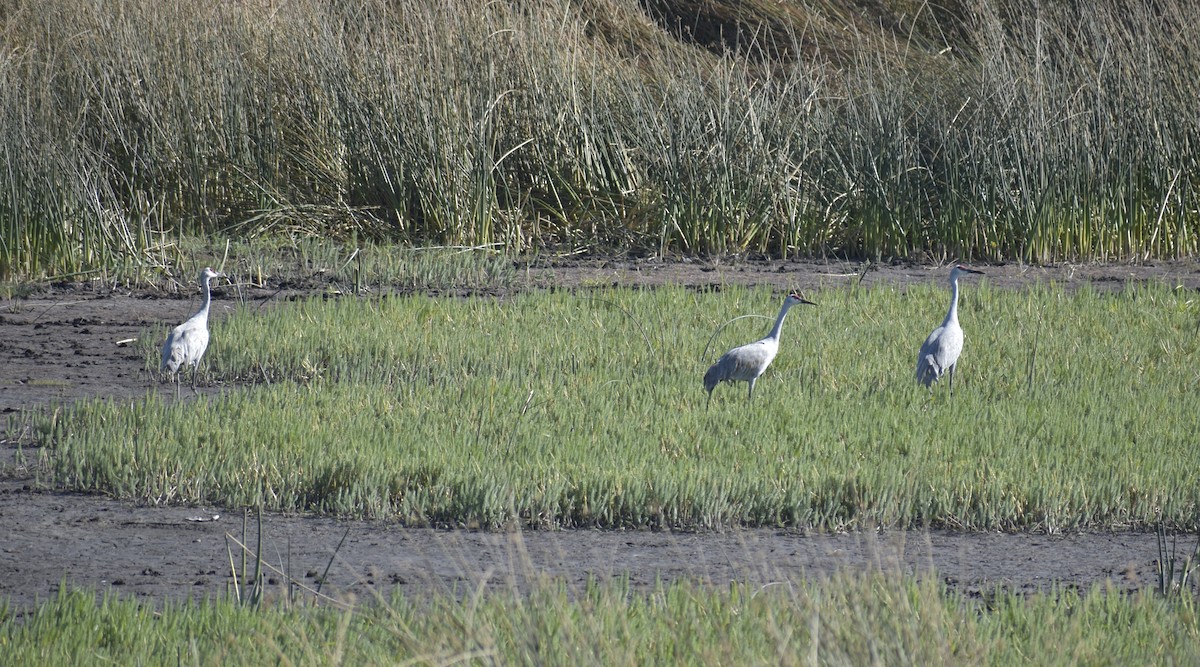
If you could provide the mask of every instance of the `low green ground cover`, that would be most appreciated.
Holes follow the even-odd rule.
[[[737,584],[722,590],[678,584],[641,594],[620,584],[595,586],[578,595],[551,584],[524,598],[501,591],[416,602],[397,597],[351,610],[282,605],[247,607],[228,601],[170,604],[159,610],[109,597],[99,602],[89,593],[64,593],[19,622],[0,616],[0,647],[9,666],[96,663],[141,664],[590,664],[613,665],[682,664],[934,665],[1089,664],[1195,664],[1200,658],[1200,624],[1193,604],[1147,596],[1125,597],[1101,588],[1084,594],[1068,591],[1028,598],[1000,592],[983,603],[945,591],[938,584],[877,575],[859,575],[806,584],[786,583],[754,590]]]
[[[821,305],[794,308],[784,328],[782,350],[748,402],[744,384],[719,386],[709,409],[699,380],[709,362],[727,347],[761,337],[770,321],[744,318],[723,329],[704,358],[709,335],[728,318],[752,312],[773,317],[783,297],[764,289],[734,287],[707,294],[680,288],[521,293],[500,299],[399,296],[303,300],[265,309],[247,308],[214,323],[208,374],[229,384],[219,397],[187,400],[86,401],[41,424],[48,481],[67,487],[149,499],[310,510],[436,524],[498,526],[514,520],[533,526],[673,526],[773,525],[824,528],[933,525],[980,529],[1131,527],[1162,521],[1177,528],[1196,529],[1200,482],[1192,451],[1200,417],[1186,397],[1196,392],[1196,313],[1189,294],[1159,284],[1109,293],[1044,286],[1014,292],[983,284],[965,284],[961,316],[968,337],[952,397],[941,385],[931,395],[913,381],[916,348],[944,314],[948,294],[941,283],[908,289],[833,287],[808,295]],[[147,364],[156,365],[157,351],[147,344]]]

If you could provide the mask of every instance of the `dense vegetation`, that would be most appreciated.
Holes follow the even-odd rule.
[[[1046,260],[1169,257],[1196,253],[1199,221],[1200,61],[1187,3],[1048,3],[1014,0],[926,4],[895,0],[844,1],[537,0],[530,2],[236,2],[3,0],[0,17],[0,277],[39,277],[125,265],[170,266],[181,234],[252,236],[275,233],[503,248],[631,249],[636,251]]]
[[[461,286],[510,281],[510,264],[392,255],[388,243],[528,250],[1003,260],[1138,259],[1196,255],[1200,228],[1200,67],[1191,6],[1178,0],[1097,3],[732,0],[329,1],[243,2],[0,0],[0,280],[112,271],[140,280],[195,273],[187,239],[233,239],[321,255],[348,292],[369,274],[396,287]],[[915,345],[945,308],[942,288],[825,289],[785,327],[785,348],[748,405],[742,387],[721,387],[707,412],[698,378],[714,352],[762,333],[763,322],[749,319],[724,329],[705,359],[708,333],[734,314],[773,314],[779,301],[764,290],[531,293],[500,301],[424,297],[301,301],[216,321],[207,379],[258,385],[207,400],[90,401],[36,416],[42,482],[129,497],[289,508],[451,525],[614,526],[953,526],[970,528],[1197,527],[1200,483],[1190,452],[1200,422],[1185,397],[1196,392],[1194,305],[1182,292],[1154,285],[1108,294],[1040,287],[1016,294],[979,285],[964,298],[968,344],[953,400],[916,389],[909,373]],[[1194,597],[1119,596],[1113,590],[967,601],[933,583],[873,573],[749,590],[677,585],[646,593],[615,586],[568,593],[552,583],[526,598],[492,590],[476,597],[386,601],[350,611],[216,601],[157,609],[70,593],[23,617],[0,605],[0,648],[12,664],[70,664],[83,658],[135,663],[349,662],[963,664],[1197,662]],[[244,277],[271,273],[275,257],[236,267]],[[300,237],[344,240],[338,250],[304,243]]]

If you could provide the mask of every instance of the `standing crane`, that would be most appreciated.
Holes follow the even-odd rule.
[[[200,280],[204,293],[203,303],[198,311],[170,332],[162,348],[161,359],[161,370],[175,378],[177,389],[177,399],[179,394],[179,374],[184,367],[190,366],[192,370],[192,388],[195,392],[198,365],[206,350],[209,341],[208,318],[211,300],[210,281],[223,275],[207,267],[200,273]]]
[[[754,387],[757,379],[763,374],[778,352],[780,331],[788,311],[792,306],[799,304],[817,305],[792,292],[785,300],[772,329],[766,337],[758,341],[733,348],[721,356],[706,372],[703,380],[710,404],[714,388],[721,382],[731,382],[744,381],[748,383],[748,399],[752,398]]]
[[[922,345],[918,354],[916,373],[916,380],[929,388],[944,374],[948,374],[950,392],[952,393],[954,370],[963,347],[964,335],[958,320],[957,311],[959,295],[959,276],[964,273],[982,274],[982,272],[960,264],[952,267],[949,278],[952,291],[951,305],[942,324],[931,333]]]

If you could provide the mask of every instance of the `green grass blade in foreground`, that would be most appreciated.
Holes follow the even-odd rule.
[[[1187,294],[1156,285],[1114,293],[1038,288],[1022,291],[994,290],[985,284],[965,286],[960,316],[968,337],[951,398],[941,385],[931,396],[912,379],[916,348],[945,312],[945,287],[827,289],[814,296],[821,307],[794,309],[784,329],[781,351],[748,403],[743,385],[719,387],[708,411],[699,379],[708,363],[727,347],[761,337],[768,322],[744,319],[722,331],[708,360],[699,358],[711,332],[730,317],[746,313],[775,314],[780,295],[736,287],[711,295],[676,289],[521,294],[505,300],[416,297],[303,301],[234,315],[214,325],[211,365],[221,376],[304,380],[226,391],[221,397],[172,405],[153,397],[127,405],[96,401],[82,404],[62,417],[46,456],[55,483],[162,501],[265,505],[434,523],[497,526],[516,518],[531,525],[678,526],[776,525],[826,528],[935,525],[982,529],[1128,527],[1164,520],[1179,528],[1196,528],[1200,480],[1191,452],[1200,417],[1184,397],[1196,390],[1194,316]]]
[[[190,604],[167,603],[162,609],[78,591],[62,593],[19,621],[0,624],[0,642],[9,665],[73,664],[82,655],[120,664],[187,662],[197,664],[325,663],[372,664],[485,661],[503,664],[790,664],[804,660],[826,664],[1015,664],[1037,655],[1039,664],[1196,664],[1199,628],[1194,605],[1168,602],[1151,596],[1123,596],[1108,588],[1025,597],[997,592],[986,606],[945,591],[933,580],[917,582],[907,577],[841,574],[821,583],[790,582],[757,590],[737,583],[722,589],[676,584],[641,592],[621,584],[592,584],[584,593],[569,593],[562,585],[543,584],[524,599],[502,589],[463,600],[440,596],[424,603],[399,597],[349,610],[294,605],[251,607],[222,599]]]

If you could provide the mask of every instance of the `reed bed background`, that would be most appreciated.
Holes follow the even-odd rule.
[[[676,253],[1050,260],[1166,258],[1197,253],[1200,117],[1195,111],[1200,65],[1187,3],[1043,3],[1027,0],[960,2],[638,2],[634,0],[540,0],[533,2],[234,2],[5,0],[0,15],[0,278],[60,276],[123,262],[163,266],[166,248],[182,235],[353,237],[388,242],[485,246],[517,252],[538,248]]]
[[[208,359],[212,379],[256,385],[178,404],[155,396],[132,402],[92,400],[40,418],[46,479],[56,486],[150,500],[311,511],[385,518],[418,525],[474,526],[719,528],[742,525],[825,529],[940,526],[983,530],[1169,527],[1191,531],[1200,527],[1200,479],[1190,457],[1200,418],[1186,400],[1197,388],[1194,304],[1187,293],[1159,285],[1132,287],[1115,294],[1046,286],[1018,292],[992,289],[985,283],[966,285],[961,315],[968,337],[951,398],[942,385],[932,396],[913,381],[915,349],[947,307],[945,287],[837,287],[811,295],[821,306],[794,308],[784,328],[781,354],[747,402],[745,385],[721,385],[707,410],[700,379],[708,363],[727,347],[761,337],[770,320],[745,318],[724,329],[705,358],[708,335],[729,317],[751,313],[774,316],[781,298],[767,290],[733,287],[711,294],[676,288],[523,293],[502,299],[411,297],[312,299],[241,311],[214,324]],[[157,350],[146,342],[147,371],[157,369]],[[159,341],[165,329],[140,338]]]
[[[512,259],[501,254],[473,249],[438,247],[417,248],[352,240],[348,243],[311,238],[290,238],[267,237],[238,242],[210,243],[192,238],[184,239],[170,250],[170,265],[165,268],[124,266],[112,271],[96,271],[100,284],[146,285],[167,292],[195,293],[199,272],[208,265],[237,278],[236,282],[214,286],[226,297],[245,304],[248,288],[276,287],[280,291],[302,291],[310,295],[323,292],[330,295],[423,292],[429,295],[466,292],[493,293],[552,284],[548,272],[518,271]],[[254,302],[259,309],[267,305],[278,294]]]

